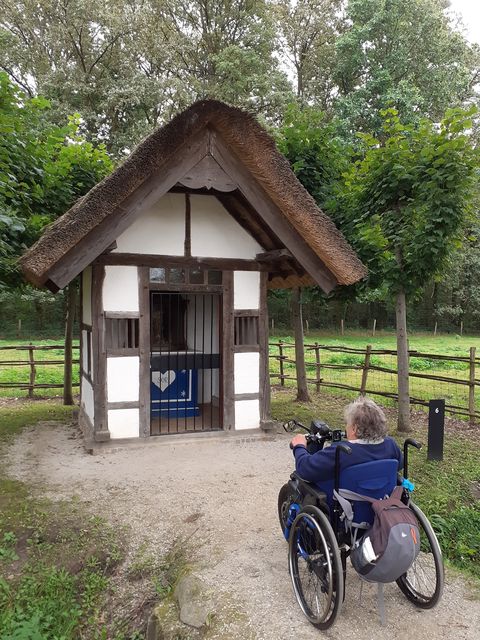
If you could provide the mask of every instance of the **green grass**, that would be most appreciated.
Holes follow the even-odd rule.
[[[123,557],[123,535],[109,525],[106,521],[87,512],[79,500],[60,500],[54,502],[41,498],[37,486],[34,494],[27,484],[9,478],[0,462],[0,511],[2,515],[0,523],[0,640],[75,640],[80,637],[122,639],[124,634],[108,635],[103,607],[110,585],[110,575]],[[41,420],[69,421],[72,415],[72,408],[44,402],[21,404],[15,408],[0,408],[0,449],[24,428]]]
[[[409,475],[415,486],[413,498],[430,520],[436,531],[446,559],[452,564],[480,579],[480,496],[475,493],[475,486],[480,482],[480,435],[477,428],[447,427],[444,446],[444,458],[442,462],[427,461],[427,433],[424,419],[417,416],[413,418],[414,430],[412,436],[426,445],[418,452],[413,450],[409,459]],[[347,401],[325,395],[313,395],[313,403],[296,403],[292,390],[274,390],[272,397],[272,416],[282,422],[295,417],[306,424],[314,417],[322,418],[333,427],[344,428],[343,407]],[[405,437],[396,432],[396,413],[392,410],[387,410],[390,432],[402,446]]]
[[[325,383],[344,384],[360,389],[364,355],[353,353],[338,353],[325,350],[320,350],[321,366],[320,375]],[[468,358],[471,345],[476,347],[480,358],[480,337],[474,336],[439,335],[435,337],[430,334],[411,334],[409,341],[411,350],[415,350],[422,354],[440,354],[450,356]],[[447,404],[463,407],[467,412],[469,387],[465,384],[424,379],[410,376],[410,395],[414,398],[426,401],[432,398],[445,398]],[[394,333],[381,332],[374,337],[357,333],[347,333],[343,336],[323,333],[308,334],[305,338],[306,344],[317,344],[331,346],[343,346],[364,350],[369,343],[375,349],[396,350],[396,337]],[[427,374],[452,378],[459,381],[467,381],[469,377],[469,363],[439,360],[426,357],[412,355],[410,359],[410,368],[412,373]],[[374,397],[377,392],[395,393],[397,389],[397,374],[370,370],[368,374],[367,388]],[[389,354],[372,354],[371,364],[396,371],[397,365],[396,356]],[[316,378],[315,355],[314,350],[306,350],[307,377],[312,380]],[[324,386],[322,390],[325,394],[336,395],[344,393],[349,397],[355,397],[356,392],[348,393]],[[270,338],[270,343],[282,340],[293,345],[293,337],[289,335],[279,335]],[[279,361],[270,357],[270,373],[278,374],[280,370]],[[295,366],[291,363],[284,363],[284,374],[295,376]],[[294,360],[294,348],[288,348],[283,353],[290,359]],[[321,365],[331,365],[354,367],[349,369],[332,369]],[[476,394],[476,410],[480,412],[480,389]],[[270,346],[270,355],[279,355],[278,347]],[[382,403],[393,406],[394,400],[382,399]],[[296,382],[287,380],[284,385],[293,387]],[[476,379],[480,377],[477,371]]]
[[[1,346],[25,346],[31,343],[36,346],[45,345],[63,345],[63,337],[58,339],[0,340],[0,383],[29,383],[30,365],[2,365],[2,362],[29,361],[29,350],[2,350]],[[42,362],[63,360],[63,348],[47,350],[35,350],[34,355],[36,372],[35,383],[40,384],[52,384],[61,385],[63,381],[63,364],[42,365]],[[28,390],[16,388],[0,388],[0,397],[24,397],[28,396]],[[62,395],[62,388],[54,388],[52,389],[39,389],[34,392],[36,397],[49,397]],[[73,382],[79,382],[79,364],[73,364]],[[74,360],[79,360],[79,350],[74,348],[73,355]],[[73,344],[78,345],[78,341]]]

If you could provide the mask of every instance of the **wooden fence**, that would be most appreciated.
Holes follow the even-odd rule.
[[[396,350],[374,349],[368,344],[364,349],[343,346],[323,345],[316,343],[305,345],[307,380],[319,393],[323,388],[358,394],[376,395],[394,401],[398,400],[397,389]],[[411,404],[426,406],[430,398],[445,398],[447,411],[469,418],[471,423],[480,422],[480,380],[477,376],[480,369],[480,359],[476,355],[475,347],[471,347],[467,356],[423,353],[413,350],[409,351],[410,367]],[[51,389],[63,389],[63,345],[28,345],[0,346],[0,370],[21,367],[29,368],[23,381],[0,381],[0,390],[18,389],[27,392],[28,397],[33,398],[36,391]],[[293,343],[280,341],[270,343],[270,375],[272,382],[278,379],[281,386],[296,384],[295,359],[295,347]],[[42,375],[45,367],[57,366],[54,376]],[[47,352],[60,351],[60,355],[56,354],[49,360]],[[13,359],[14,351],[20,352],[20,359]],[[72,385],[79,388],[78,375]],[[73,348],[78,354],[79,345],[74,343]],[[38,357],[40,352],[45,352],[46,358]],[[73,360],[73,364],[79,364],[79,358]],[[430,374],[425,369],[433,369]]]
[[[322,345],[316,342],[312,344],[305,344],[307,382],[315,387],[319,393],[323,387],[383,397],[398,401],[397,385],[396,350],[374,349],[368,344],[364,349],[341,346]],[[476,390],[480,385],[480,380],[476,376],[480,366],[480,358],[476,357],[476,347],[471,347],[468,356],[455,356],[423,353],[413,350],[409,350],[410,370],[411,404],[428,406],[428,399],[446,398],[446,411],[459,415],[467,416],[471,424],[480,421],[480,395]],[[296,382],[295,359],[295,344],[286,342],[270,342],[271,380],[279,379],[281,387],[288,381]],[[333,358],[332,354],[345,354],[344,358],[345,362],[340,362],[341,358]],[[428,373],[418,371],[425,366],[435,371]],[[452,375],[453,368],[457,375]]]
[[[5,367],[28,367],[28,381],[14,381],[8,382],[0,381],[0,390],[5,389],[15,389],[26,390],[29,398],[33,398],[35,390],[56,389],[63,389],[63,369],[55,376],[56,382],[37,382],[38,368],[64,365],[64,345],[37,345],[29,344],[27,345],[18,345],[0,346],[0,352],[13,352],[18,351],[22,353],[23,359],[3,358],[0,359],[0,368]],[[46,352],[55,350],[63,352],[61,358],[41,359],[35,357],[38,352]],[[73,344],[73,351],[79,351],[79,345]],[[72,359],[72,364],[79,364],[79,359]],[[80,387],[79,382],[73,382],[72,387]]]

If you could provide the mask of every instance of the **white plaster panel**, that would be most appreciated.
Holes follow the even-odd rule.
[[[82,372],[87,372],[88,370],[88,354],[87,347],[88,349],[87,336],[87,331],[82,329],[81,334],[81,342],[82,350],[81,348],[82,356],[82,362],[81,364]]]
[[[81,403],[83,407],[85,412],[90,419],[93,425],[94,419],[94,394],[92,386],[82,375],[81,382]]]
[[[141,213],[131,226],[116,239],[117,246],[112,252],[165,255],[184,255],[185,227],[185,194],[165,194],[158,202],[149,209]]]
[[[235,402],[235,430],[259,428],[260,424],[260,411],[259,400],[244,400]]]
[[[138,281],[138,271],[136,266],[105,266],[105,277],[103,287],[103,309],[106,311],[139,312],[139,301],[138,292],[139,288]]]
[[[87,267],[82,273],[82,319],[85,324],[90,325],[92,324],[91,295],[92,273],[92,267]]]
[[[260,355],[257,351],[252,353],[234,353],[234,386],[235,394],[252,393],[259,393],[259,359]]]
[[[139,356],[129,356],[127,357],[111,357],[107,358],[107,392],[108,402],[138,401],[139,397]]]
[[[247,271],[234,271],[234,309],[259,309],[260,293],[260,273],[255,271],[251,272]]]
[[[236,258],[253,259],[257,253],[262,252],[263,248],[240,226],[215,197],[211,196],[192,195],[191,200],[191,251],[193,256],[200,256],[226,258]]]
[[[139,437],[139,409],[134,408],[132,409],[120,409],[108,410],[108,429],[110,433],[110,438],[113,439]]]

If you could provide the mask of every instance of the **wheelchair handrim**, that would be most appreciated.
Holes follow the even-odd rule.
[[[314,616],[309,613],[304,605],[304,599],[297,586],[294,575],[293,558],[293,554],[289,553],[289,570],[296,598],[302,611],[307,618],[317,624],[324,622],[330,613],[333,594],[333,584],[332,575],[333,577],[332,563],[326,539],[319,525],[311,515],[304,513],[300,513],[295,520],[292,526],[292,530],[295,531],[296,527],[301,519],[308,519],[309,526],[313,528],[319,536],[325,552],[325,558],[327,565],[327,572],[330,577],[328,585],[327,602],[328,606],[324,606],[324,614],[321,616]],[[298,572],[298,556],[302,557],[305,561],[304,555],[296,548],[297,560],[297,579],[299,579]],[[295,541],[290,544],[297,544]]]

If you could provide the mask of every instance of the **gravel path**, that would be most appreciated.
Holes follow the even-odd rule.
[[[277,494],[292,468],[292,459],[285,436],[279,435],[272,441],[236,439],[210,441],[206,439],[196,444],[147,443],[141,448],[127,448],[96,456],[86,455],[73,427],[59,427],[46,423],[24,432],[7,451],[10,475],[34,485],[38,483],[47,486],[50,498],[78,496],[112,521],[131,526],[133,549],[146,541],[162,553],[176,535],[189,536],[189,546],[199,574],[219,594],[240,611],[244,630],[221,634],[218,638],[254,638],[262,640],[318,639],[322,635],[305,620],[293,596],[287,569],[287,550],[279,529],[276,510]],[[440,605],[432,611],[416,610],[401,594],[396,586],[388,584],[385,590],[387,625],[381,627],[376,608],[376,587],[365,585],[360,603],[360,580],[351,570],[348,575],[346,602],[335,626],[324,635],[333,640],[391,640],[392,636],[397,640],[478,639],[480,626],[480,601],[466,581],[452,572],[447,572],[445,593]]]

